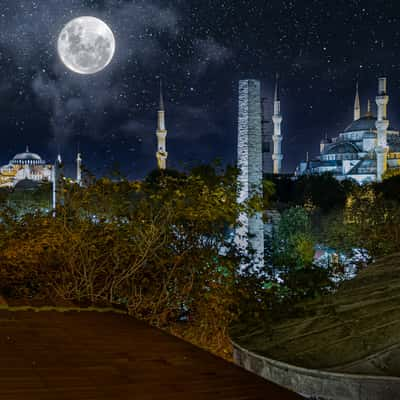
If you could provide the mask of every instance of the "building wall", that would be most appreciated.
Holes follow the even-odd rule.
[[[0,168],[0,187],[13,187],[22,180],[26,179],[36,181],[51,181],[51,173],[52,165],[14,165],[10,164]]]

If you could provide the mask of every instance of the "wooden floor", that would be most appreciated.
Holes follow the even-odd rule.
[[[12,311],[0,310],[0,400],[56,400],[105,399],[109,400],[128,399],[146,400],[215,399],[243,400],[270,399],[299,399],[298,395],[293,394],[182,341],[126,316],[112,313],[78,312],[59,313],[55,312]]]

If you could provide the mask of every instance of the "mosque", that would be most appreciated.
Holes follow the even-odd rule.
[[[25,152],[17,154],[11,159],[7,165],[0,167],[0,188],[14,188],[18,186],[31,187],[38,183],[55,182],[57,174],[56,172],[62,161],[59,154],[57,160],[54,164],[47,163],[39,154],[31,152],[27,146]],[[156,129],[157,144],[156,159],[159,170],[165,170],[167,167],[167,162],[168,154],[166,148],[166,144],[167,132],[165,120],[165,111],[162,87],[160,82],[160,99],[157,122],[157,131]],[[75,182],[82,185],[82,155],[78,152],[76,160],[76,177]]]
[[[0,167],[0,188],[13,188],[22,183],[23,182],[31,182],[31,184],[47,182],[53,182],[55,176],[56,164],[61,164],[61,157],[59,154],[57,161],[54,165],[48,163],[39,155],[30,151],[28,145],[25,152],[17,154],[13,157],[7,165]],[[81,154],[78,152],[76,163],[77,161],[77,171],[76,182],[81,185],[81,165],[82,161]]]
[[[23,153],[16,154],[8,164],[0,168],[0,187],[7,187],[11,188],[16,186],[20,182],[24,180],[28,180],[36,182],[43,182],[51,180],[52,172],[52,166],[47,164],[38,154],[30,152],[28,146],[25,152]]]
[[[47,163],[39,154],[31,152],[27,146],[25,152],[17,154],[11,159],[7,165],[0,167],[0,188],[30,187],[34,187],[36,183],[52,182],[56,182],[57,170],[62,162],[61,155],[58,155],[57,160],[54,164]],[[165,170],[167,167],[167,162],[168,154],[166,148],[167,128],[166,130],[164,101],[161,81],[160,84],[160,99],[157,122],[157,131],[156,129],[157,144],[156,159],[159,170]],[[75,182],[82,185],[82,157],[79,151],[76,160],[76,177]]]
[[[378,94],[376,98],[377,116],[372,113],[370,101],[368,104],[367,112],[361,117],[360,99],[357,84],[354,107],[354,120],[340,133],[338,137],[322,140],[320,146],[320,155],[314,159],[301,162],[295,171],[296,176],[307,174],[319,174],[330,171],[338,180],[352,179],[361,184],[382,180],[383,175],[388,171],[400,168],[400,136],[399,131],[390,126],[387,111],[387,106],[389,99],[387,91],[387,78],[379,78]]]

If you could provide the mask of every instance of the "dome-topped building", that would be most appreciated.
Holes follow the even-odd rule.
[[[0,168],[0,187],[9,187],[11,188],[16,187],[19,182],[29,181],[38,183],[43,182],[50,182],[52,178],[52,173],[53,165],[47,163],[37,154],[29,151],[28,145],[25,152],[16,154],[8,164]]]
[[[338,137],[322,140],[320,146],[320,155],[313,160],[300,163],[296,171],[296,175],[311,174],[318,174],[330,171],[338,180],[353,179],[360,183],[379,181],[387,170],[400,169],[400,138],[399,131],[389,126],[389,121],[387,117],[387,109],[388,98],[386,90],[386,78],[379,78],[379,92],[376,100],[378,111],[378,118],[372,114],[370,101],[365,115],[361,116],[358,90],[357,86],[354,110],[354,119]]]
[[[0,188],[14,188],[23,190],[24,189],[37,187],[40,183],[47,182],[54,182],[56,179],[56,166],[48,163],[38,154],[30,151],[27,145],[25,152],[19,153],[12,158],[7,165],[0,167]],[[76,179],[70,180],[82,185],[82,157],[80,152],[78,152],[76,162]],[[57,158],[56,165],[61,165],[61,155],[59,154]]]

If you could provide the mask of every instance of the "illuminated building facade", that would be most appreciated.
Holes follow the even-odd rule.
[[[28,146],[25,152],[23,153],[16,154],[8,164],[0,168],[0,187],[5,187],[14,188],[20,181],[27,180],[37,182],[50,182],[52,179],[52,165],[46,163],[38,154],[30,152]]]
[[[400,169],[400,138],[399,131],[390,126],[387,111],[387,106],[389,99],[387,91],[387,78],[379,78],[378,94],[376,98],[377,116],[373,115],[370,102],[368,102],[367,112],[361,117],[360,99],[357,86],[354,107],[354,119],[344,131],[340,133],[338,137],[321,140],[320,155],[314,159],[300,163],[296,170],[296,175],[311,174],[320,174],[326,172],[332,173],[339,180],[352,179],[361,184],[376,181],[381,181],[385,172],[395,169]]]
[[[29,151],[28,146],[25,152],[17,154],[13,157],[7,165],[0,167],[0,188],[14,188],[20,181],[29,181],[38,183],[47,182],[53,182],[54,178],[54,165],[48,163],[37,154]],[[77,171],[76,182],[81,185],[82,182],[82,158],[80,153],[77,154]],[[57,158],[57,164],[59,167],[62,163],[60,154]]]

